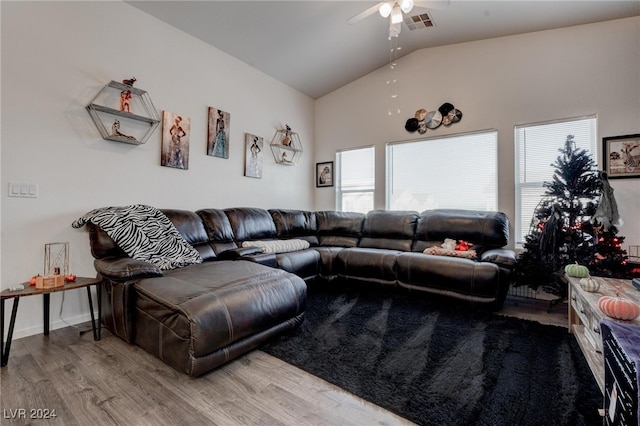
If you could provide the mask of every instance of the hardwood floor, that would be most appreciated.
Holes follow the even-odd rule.
[[[51,331],[49,337],[35,335],[13,341],[9,363],[0,371],[2,425],[20,425],[45,423],[49,425],[200,425],[407,425],[412,423],[260,351],[254,351],[200,378],[194,379],[174,370],[137,347],[127,344],[103,329],[102,341],[94,342],[91,333],[80,334],[77,326]],[[548,302],[510,297],[501,313],[566,326],[566,308],[557,307],[547,314]],[[47,414],[56,416],[43,420]]]

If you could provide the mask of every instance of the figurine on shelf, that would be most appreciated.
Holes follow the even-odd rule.
[[[129,86],[133,86],[133,84],[138,80],[134,77],[130,78],[132,79],[126,79],[122,81],[123,84]]]
[[[114,137],[131,140],[136,140],[136,138],[131,136],[126,135],[122,133],[119,131],[120,127],[120,121],[116,119],[113,124],[112,127],[112,132],[111,136]]]
[[[291,139],[290,132],[291,134],[291,129],[287,124],[286,126],[285,137],[283,138],[282,143],[285,146],[290,146],[291,144]]]
[[[287,153],[285,152],[283,152],[282,155],[282,162],[285,163],[291,163],[291,159],[290,161],[287,157]]]
[[[130,107],[129,100],[132,99],[132,95],[130,90],[126,90],[121,92],[120,97],[120,111],[127,112],[131,112]]]

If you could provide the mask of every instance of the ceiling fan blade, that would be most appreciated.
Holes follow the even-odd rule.
[[[381,2],[369,8],[358,14],[353,16],[347,20],[348,25],[349,24],[354,24],[371,15],[379,11],[380,6],[385,2]]]
[[[428,9],[444,9],[450,6],[450,0],[426,0],[422,1],[416,0],[418,1],[414,1],[414,7],[418,7]]]

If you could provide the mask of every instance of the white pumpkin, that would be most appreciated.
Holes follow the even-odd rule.
[[[590,276],[583,278],[579,281],[580,285],[584,291],[589,292],[596,292],[600,289],[600,284],[597,280]]]

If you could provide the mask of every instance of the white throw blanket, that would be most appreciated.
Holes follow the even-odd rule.
[[[309,248],[310,244],[308,241],[299,239],[290,239],[288,240],[278,240],[256,241],[246,241],[241,245],[244,247],[258,247],[262,249],[264,253],[282,253],[303,250]]]
[[[132,205],[123,207],[105,207],[92,210],[73,222],[72,227],[79,228],[87,223],[91,223],[99,227],[113,239],[115,243],[133,259],[149,262],[157,266],[162,270],[168,270],[202,262],[199,252],[188,243],[177,230],[164,213],[154,207],[143,205]]]

